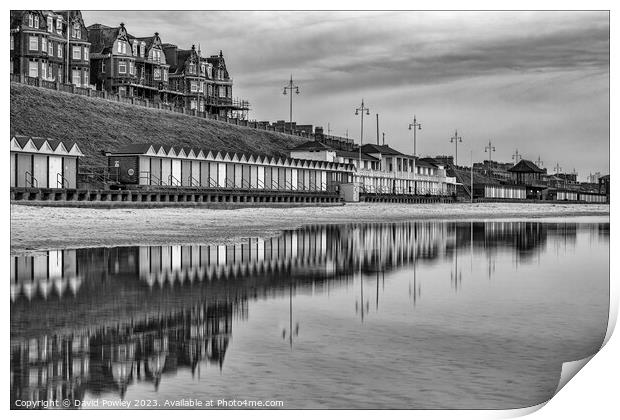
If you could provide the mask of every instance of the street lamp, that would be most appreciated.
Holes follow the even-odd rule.
[[[451,137],[450,141],[451,143],[455,143],[455,167],[458,166],[458,143],[461,142],[462,144],[462,137],[458,136],[458,133],[456,129],[453,137]]]
[[[361,106],[355,110],[355,115],[360,115],[361,117],[361,126],[359,154],[359,168],[360,170],[362,165],[361,152],[363,141],[363,121],[364,113],[369,116],[369,108],[364,106],[364,101],[362,98]]]
[[[488,152],[489,154],[488,172],[490,175],[491,169],[491,164],[492,152],[495,152],[496,150],[494,146],[492,144],[490,139],[489,142],[487,146],[485,148],[485,152]],[[473,166],[473,161],[472,163],[472,168]]]
[[[283,88],[283,95],[287,95],[287,89],[290,93],[290,108],[289,121],[291,133],[292,135],[293,133],[292,118],[293,96],[293,92],[294,90],[297,95],[301,92],[299,92],[299,87],[294,85],[292,77],[292,74],[288,85]]]
[[[416,128],[418,129],[417,130],[421,130],[421,123],[417,122],[415,114],[414,116],[413,123],[409,123],[409,130],[413,130],[413,153],[414,157],[416,156]]]

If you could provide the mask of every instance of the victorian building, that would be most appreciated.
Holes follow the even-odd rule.
[[[111,27],[100,24],[95,24],[88,27],[88,37],[92,44],[91,65],[91,75],[97,89],[124,96],[137,97],[158,102],[168,102],[168,76],[169,66],[162,48],[161,39],[157,31],[153,36],[138,38],[128,33],[122,22],[118,27]]]
[[[181,49],[172,44],[165,44],[163,47],[167,60],[170,65],[170,85],[175,94],[172,100],[175,106],[184,107],[206,113],[224,116],[242,116],[249,108],[248,103],[244,101],[233,100],[232,93],[233,80],[230,78],[222,51],[217,55],[213,55],[209,57],[203,57],[199,46],[197,50],[194,44],[189,50]]]
[[[81,87],[90,87],[90,45],[82,16],[80,11],[22,10],[13,10],[10,14],[10,74],[18,74],[42,80],[70,84]]]

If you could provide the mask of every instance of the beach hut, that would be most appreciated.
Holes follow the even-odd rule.
[[[10,175],[11,187],[44,188],[76,188],[77,181],[78,161],[83,155],[76,142],[66,142],[39,137],[19,136],[12,136],[10,143]]]

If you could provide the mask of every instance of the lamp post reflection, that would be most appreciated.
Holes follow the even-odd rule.
[[[284,341],[288,335],[290,348],[292,349],[293,345],[293,335],[298,338],[299,332],[299,323],[297,322],[293,331],[293,308],[292,299],[293,295],[292,288],[292,278],[289,283],[289,329],[284,328],[282,332],[282,337]]]

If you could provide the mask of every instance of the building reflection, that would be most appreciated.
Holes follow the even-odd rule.
[[[202,362],[222,368],[232,331],[232,320],[234,316],[245,316],[247,309],[245,302],[233,302],[206,303],[164,315],[133,319],[126,323],[96,328],[71,334],[46,335],[28,340],[17,340],[11,343],[11,400],[13,404],[17,400],[45,401],[69,399],[72,403],[76,400],[83,400],[87,392],[93,396],[114,395],[123,398],[129,385],[140,382],[151,383],[156,390],[163,377],[174,374],[181,369],[187,369],[196,374]]]
[[[405,267],[413,267],[409,297],[415,307],[421,297],[421,279],[417,277],[420,266],[451,261],[453,286],[456,291],[461,287],[459,255],[468,252],[485,253],[490,264],[499,253],[509,251],[519,259],[530,259],[539,254],[550,237],[556,242],[575,243],[578,227],[574,224],[545,224],[533,222],[423,222],[330,225],[310,226],[267,239],[251,238],[234,245],[184,245],[128,247],[50,251],[41,254],[11,257],[10,289],[11,301],[11,400],[82,400],[86,395],[103,396],[112,394],[122,397],[133,383],[150,383],[156,389],[166,377],[184,369],[199,375],[201,364],[223,367],[234,321],[248,318],[248,301],[277,296],[289,298],[289,310],[282,318],[286,325],[281,335],[292,347],[294,338],[300,334],[300,320],[294,318],[294,297],[301,292],[326,293],[332,288],[360,281],[355,311],[363,321],[370,310],[370,300],[374,298],[375,309],[379,310],[380,288],[386,272]],[[594,235],[610,235],[608,227],[589,228]],[[375,283],[368,289],[364,281]]]

